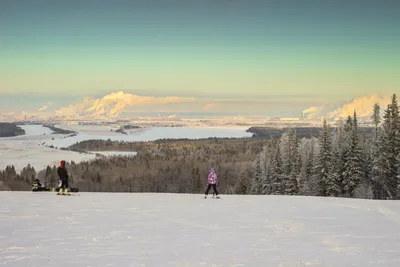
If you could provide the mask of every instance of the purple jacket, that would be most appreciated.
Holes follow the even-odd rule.
[[[211,168],[210,171],[209,175],[208,173],[207,183],[210,184],[217,184],[218,180],[217,178],[217,174],[215,172],[213,168]]]

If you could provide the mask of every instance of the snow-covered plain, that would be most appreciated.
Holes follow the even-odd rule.
[[[88,151],[91,153],[99,154],[103,156],[133,156],[137,155],[137,152],[123,151]]]
[[[163,138],[188,138],[192,139],[214,137],[242,137],[251,136],[251,133],[246,133],[246,128],[200,128],[170,127],[130,130],[127,135],[115,132],[117,128],[109,126],[77,125],[67,125],[65,124],[56,126],[65,129],[73,130],[79,132],[76,136],[53,134],[50,129],[39,125],[24,125],[20,126],[26,131],[25,135],[14,137],[4,138],[0,138],[0,170],[6,168],[7,165],[13,165],[18,172],[24,167],[30,164],[37,170],[43,169],[48,165],[58,165],[60,160],[73,161],[78,162],[95,158],[95,153],[91,154],[83,154],[70,151],[64,151],[55,148],[65,148],[79,141],[83,141],[93,139],[129,141],[151,141]],[[95,152],[108,156],[115,155],[115,152]],[[129,152],[130,155],[135,152]],[[50,148],[51,144],[54,148]]]
[[[46,143],[50,141],[54,138],[56,139],[65,137],[65,135],[53,135],[51,129],[38,125],[24,125],[20,127],[25,130],[26,134],[20,136],[4,138],[0,138],[0,169],[4,169],[8,165],[14,165],[14,166],[18,173],[21,169],[29,164],[34,167],[37,171],[43,169],[48,165],[58,165],[61,159],[71,162],[69,161],[73,160],[77,162],[84,160],[87,160],[95,158],[95,154],[83,154],[70,151],[65,151],[52,148],[46,147]]]
[[[222,196],[222,200],[204,199],[202,195],[140,193],[82,193],[78,196],[57,196],[53,193],[15,192],[0,192],[0,266],[134,266],[261,266],[323,266],[327,267],[350,266],[374,266],[400,267],[400,202],[350,199],[278,196]]]

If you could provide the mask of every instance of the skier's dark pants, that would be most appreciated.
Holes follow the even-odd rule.
[[[205,195],[209,195],[208,194],[210,190],[212,186],[213,188],[213,190],[216,194],[217,195],[219,194],[216,187],[216,184],[208,184],[207,191],[206,189]]]
[[[62,180],[61,188],[65,189],[68,188],[68,180]]]

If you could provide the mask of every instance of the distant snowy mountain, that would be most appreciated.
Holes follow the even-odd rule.
[[[204,199],[202,195],[168,194],[82,193],[78,196],[56,196],[54,192],[39,193],[27,192],[0,192],[0,266],[57,266],[61,267],[80,266],[256,266],[322,266],[327,267],[350,266],[374,266],[397,267],[400,263],[400,201],[373,201],[353,199],[277,196],[240,196],[226,195],[219,199]]]

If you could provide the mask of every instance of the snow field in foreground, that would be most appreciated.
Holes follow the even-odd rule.
[[[0,192],[0,266],[193,266],[361,266],[400,267],[400,201],[377,201],[350,199],[277,196],[223,196],[221,200],[209,198],[204,200],[202,195],[139,193],[82,193],[78,196],[56,196],[54,192]]]

